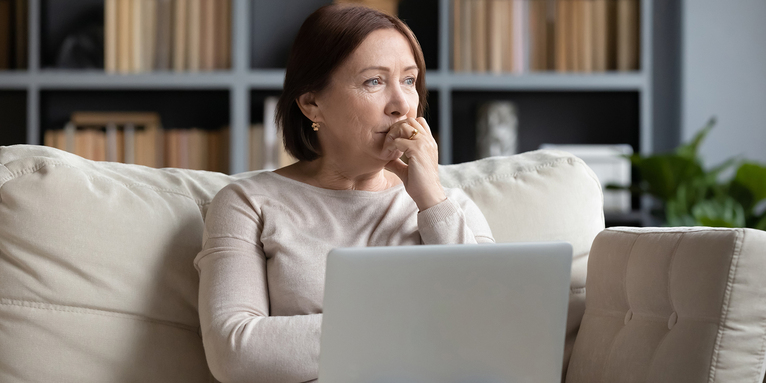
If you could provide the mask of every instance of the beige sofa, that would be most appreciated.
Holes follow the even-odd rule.
[[[211,199],[224,185],[253,173],[233,175],[176,169],[153,169],[139,166],[89,161],[59,150],[38,146],[19,145],[0,148],[0,382],[212,382],[201,343],[197,310],[198,276],[191,262],[200,248],[204,215]],[[763,375],[766,333],[765,280],[759,274],[766,270],[766,233],[751,230],[677,229],[604,229],[601,188],[595,176],[582,161],[563,152],[539,151],[515,156],[440,167],[444,186],[463,188],[483,210],[498,242],[562,240],[572,242],[574,253],[565,360],[567,382],[759,382]],[[589,272],[587,311],[585,299],[586,268]]]

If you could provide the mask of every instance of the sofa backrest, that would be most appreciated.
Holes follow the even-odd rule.
[[[200,249],[205,211],[216,192],[233,180],[253,175],[249,172],[231,176],[218,173],[175,169],[155,169],[134,165],[90,161],[56,149],[40,146],[18,145],[0,148],[0,345],[0,382],[45,381],[112,382],[212,382],[202,347],[197,310],[198,276],[191,262]],[[471,163],[440,167],[444,186],[464,188],[484,212],[498,242],[550,240],[568,240],[574,246],[573,288],[568,345],[572,342],[582,310],[580,296],[584,299],[585,264],[592,239],[603,227],[601,190],[595,177],[582,161],[563,152],[539,151],[506,158],[491,158]]]

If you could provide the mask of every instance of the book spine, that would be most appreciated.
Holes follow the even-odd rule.
[[[104,57],[105,71],[108,73],[116,73],[117,71],[117,0],[105,0],[105,13],[104,17],[105,23],[104,31],[105,59]]]
[[[188,0],[189,7],[188,18],[188,45],[187,54],[188,70],[194,72],[199,71],[200,69],[201,27],[201,0]]]
[[[187,68],[187,46],[188,32],[187,28],[188,10],[188,0],[175,0],[174,17],[174,27],[173,62],[173,69],[177,72],[184,72]]]
[[[473,71],[479,73],[487,72],[487,22],[486,24],[487,11],[486,0],[471,0],[473,24],[472,27],[472,60],[473,58],[472,67]]]
[[[136,149],[137,143],[136,130],[134,124],[128,123],[123,127],[124,135],[124,163],[128,164],[132,164],[137,163],[137,156]]]
[[[143,43],[143,28],[145,27],[144,12],[144,0],[132,0],[131,29],[132,34],[131,39],[131,49],[132,53],[131,68],[131,73],[139,73],[144,71],[143,64],[144,60]]]
[[[526,0],[512,0],[513,14],[514,19],[512,23],[513,31],[513,72],[517,74],[522,74],[525,70],[525,66],[524,64],[526,59],[525,50],[525,22],[527,14],[525,11],[526,7],[525,6]]]
[[[452,59],[453,61],[453,72],[459,72],[463,71],[462,67],[461,48],[461,9],[463,0],[453,0],[452,5],[452,21],[453,51]]]

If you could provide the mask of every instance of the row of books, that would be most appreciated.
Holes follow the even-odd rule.
[[[104,54],[105,71],[109,73],[137,73],[155,71],[208,71],[231,68],[232,0],[105,0]]]
[[[27,36],[28,30],[28,0],[0,0],[0,70],[21,69],[27,69],[28,52],[28,40]]]
[[[640,0],[453,0],[453,68],[457,72],[523,73],[533,71],[581,72],[630,71],[639,69],[640,55]]]
[[[337,4],[347,3],[358,4],[381,11],[388,14],[395,16],[398,14],[398,5],[401,0],[335,0],[334,3]]]
[[[58,148],[91,160],[128,163],[158,168],[168,167],[225,172],[230,171],[230,130],[228,126],[212,129],[187,128],[163,129],[159,114],[154,112],[74,112],[63,129],[45,130],[44,135],[44,145]],[[272,169],[285,166],[297,161],[286,152],[274,120],[277,97],[268,97],[265,102],[264,123],[252,124],[249,128],[249,170]]]

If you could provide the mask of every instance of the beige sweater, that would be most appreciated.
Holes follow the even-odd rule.
[[[199,310],[204,348],[209,366],[215,377],[222,382],[306,382],[317,379],[326,257],[331,248],[340,247],[494,242],[489,226],[476,205],[460,189],[446,189],[447,200],[420,213],[402,184],[380,192],[322,189],[269,172],[262,172],[248,179],[240,180],[225,187],[215,196],[206,215],[202,249],[193,262],[200,275]]]

